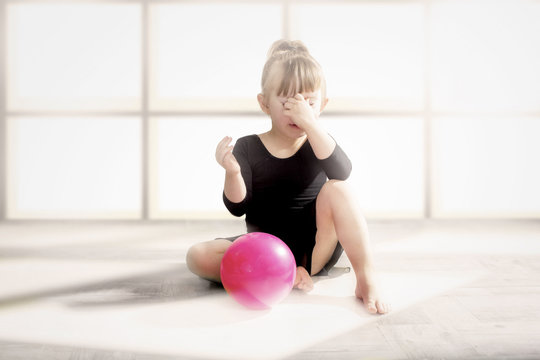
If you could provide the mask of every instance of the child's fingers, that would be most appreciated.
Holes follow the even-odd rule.
[[[218,148],[223,147],[229,144],[232,140],[232,138],[228,136],[224,137],[218,144]]]
[[[228,154],[232,154],[233,148],[233,146],[228,146],[225,150],[225,156],[230,155]]]
[[[216,160],[226,171],[232,170],[230,171],[236,170],[239,166],[233,154],[234,145],[230,145],[232,140],[232,137],[227,136],[221,140],[218,145],[216,149],[216,155],[215,153]]]
[[[233,171],[237,169],[239,169],[239,165],[236,159],[232,153],[232,150],[225,155],[224,160],[223,167],[228,171]]]
[[[228,136],[226,136],[218,143],[218,147],[220,147],[227,146],[232,140],[232,138]]]
[[[222,163],[224,158],[228,151],[227,148],[223,147],[221,147],[216,153],[216,158],[217,158],[219,163]]]
[[[299,100],[295,98],[297,97],[290,97],[292,98],[288,98],[286,104],[288,104],[292,105],[297,103],[298,101]]]
[[[219,163],[223,165],[227,159],[228,156],[232,156],[232,154],[233,146],[229,146],[223,150],[219,155],[219,159],[220,159]]]
[[[228,137],[223,138],[218,144],[216,148],[216,157],[218,160],[222,159],[223,155],[223,153],[232,140],[232,138]]]

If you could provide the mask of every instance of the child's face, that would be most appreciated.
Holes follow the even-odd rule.
[[[262,110],[271,117],[272,121],[273,129],[277,130],[288,137],[296,138],[306,135],[302,129],[295,125],[291,118],[284,114],[285,108],[284,106],[288,99],[293,97],[298,94],[280,95],[277,94],[277,89],[281,79],[280,74],[274,74],[279,76],[273,76],[274,81],[270,85],[266,94],[259,94],[258,99]],[[314,119],[317,119],[324,108],[328,99],[322,99],[322,93],[321,89],[311,91],[306,91],[301,93],[306,102],[306,106],[304,109],[312,115]]]
[[[285,108],[285,104],[289,98],[293,97],[298,94],[292,94],[287,96],[283,95],[278,95],[274,90],[268,95],[264,96],[264,99],[267,109],[266,113],[271,116],[273,128],[280,131],[280,132],[289,137],[296,138],[305,135],[305,131],[296,125],[290,117],[284,114]],[[314,119],[318,119],[326,99],[322,100],[322,94],[321,89],[313,91],[309,91],[301,93],[306,103],[306,107]]]
[[[276,65],[271,71],[269,75],[269,86],[265,90],[265,94],[259,94],[258,99],[262,110],[271,117],[273,130],[276,130],[283,135],[290,138],[298,138],[306,135],[305,131],[297,124],[302,124],[306,125],[306,121],[316,121],[329,100],[323,97],[323,93],[321,88],[310,91],[305,91],[300,94],[304,99],[299,106],[295,106],[295,110],[291,111],[290,104],[287,103],[288,111],[285,106],[289,98],[293,98],[299,94],[294,93],[283,95],[277,93],[284,75],[283,69]]]

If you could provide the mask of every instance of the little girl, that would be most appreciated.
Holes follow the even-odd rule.
[[[367,225],[355,202],[346,180],[351,172],[351,163],[347,156],[320,124],[318,117],[327,104],[325,79],[321,67],[309,53],[304,44],[299,41],[278,40],[271,46],[262,76],[262,91],[258,96],[258,101],[263,112],[271,116],[272,128],[266,133],[242,137],[231,147],[231,137],[225,137],[216,147],[216,161],[226,170],[223,200],[229,211],[236,216],[246,215],[247,232],[261,231],[275,235],[287,244],[295,256],[297,270],[294,286],[305,291],[311,290],[313,286],[311,276],[327,274],[329,270],[337,261],[344,250],[352,265],[356,278],[355,295],[364,302],[368,311],[372,313],[387,313],[390,307],[380,299],[376,291],[374,273],[369,249]],[[220,264],[224,253],[237,237],[218,239],[194,245],[189,249],[186,260],[189,268],[195,274],[212,281],[220,281]]]

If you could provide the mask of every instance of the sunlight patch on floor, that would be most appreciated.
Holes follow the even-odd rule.
[[[353,273],[346,273],[336,277],[321,277],[316,279],[315,289],[309,295],[295,290],[281,303],[270,310],[256,311],[243,308],[223,291],[214,291],[205,295],[186,299],[166,299],[162,301],[121,303],[131,295],[124,289],[110,289],[82,291],[40,298],[24,303],[0,307],[0,339],[30,343],[64,345],[98,349],[104,349],[216,359],[277,359],[291,355],[320,342],[340,335],[378,319],[365,311],[362,303],[353,297],[355,281]],[[2,268],[3,280],[13,273],[9,268],[17,269],[18,281],[9,284],[18,283],[44,290],[49,286],[72,285],[76,279],[79,285],[99,279],[117,278],[142,272],[164,270],[163,265],[138,263],[79,261],[75,263],[58,261],[53,272],[50,264],[36,277],[37,268],[47,264],[40,262],[31,265],[32,259],[21,263],[5,263]],[[468,272],[436,272],[424,273],[403,271],[399,273],[380,273],[381,285],[396,312],[409,306],[480,278],[483,274]],[[2,294],[2,299],[21,290],[13,288]],[[58,283],[59,273],[65,282]]]
[[[523,223],[497,224],[485,223],[487,224],[473,226],[469,223],[470,229],[465,226],[454,226],[447,224],[437,227],[427,227],[406,235],[401,235],[391,241],[374,243],[373,250],[379,254],[393,253],[406,254],[429,254],[452,255],[458,254],[477,255],[524,255],[540,253],[540,228],[537,223]]]

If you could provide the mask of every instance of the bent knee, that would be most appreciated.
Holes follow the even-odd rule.
[[[351,196],[353,193],[352,189],[349,183],[343,180],[339,180],[331,179],[326,182],[321,189],[319,193],[319,197],[326,198],[326,197],[347,196]]]
[[[204,244],[195,244],[189,248],[186,257],[186,263],[189,270],[195,273],[198,273],[200,269],[204,262],[206,251],[204,248]]]
[[[222,257],[226,250],[232,243],[227,240],[215,240],[196,244],[190,247],[186,255],[186,265],[190,271],[204,278],[215,279],[219,277],[219,271]]]
[[[213,258],[211,251],[212,251],[211,247],[204,243],[200,243],[194,245],[190,247],[186,255],[186,263],[189,269],[193,272],[197,274],[205,273],[214,264],[210,263]]]

